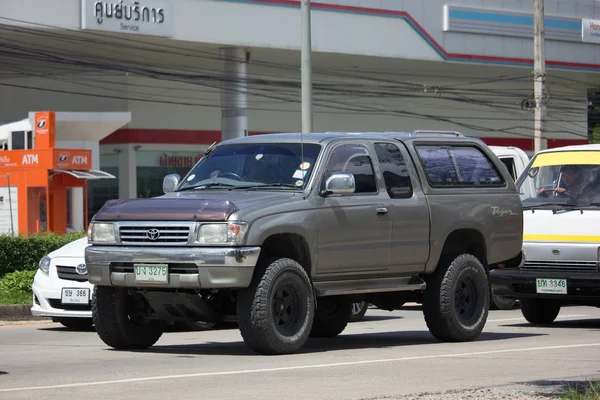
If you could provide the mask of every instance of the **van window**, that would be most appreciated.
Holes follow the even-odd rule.
[[[513,180],[517,179],[515,166],[515,162],[514,158],[510,157],[502,157],[504,158],[499,158],[502,163],[504,164]]]
[[[484,153],[474,146],[456,145],[422,145],[416,147],[419,156],[426,172],[428,180],[431,186],[436,187],[493,186],[504,186],[505,183],[500,173]]]

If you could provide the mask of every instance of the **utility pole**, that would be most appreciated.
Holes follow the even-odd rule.
[[[301,3],[301,100],[302,122],[302,133],[311,133],[313,129],[312,114],[312,66],[311,33],[311,7],[310,0],[302,0]]]
[[[547,148],[547,140],[544,136],[544,122],[546,114],[546,98],[545,81],[546,75],[545,68],[544,45],[544,0],[534,0],[534,93],[535,101],[534,124],[534,152],[536,153]]]

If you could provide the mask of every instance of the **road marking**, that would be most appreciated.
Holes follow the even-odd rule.
[[[0,389],[0,393],[22,391],[45,390],[117,384],[122,383],[132,383],[174,379],[235,375],[254,374],[259,373],[327,368],[370,364],[387,363],[405,361],[459,357],[521,352],[525,352],[545,350],[552,350],[600,346],[600,343],[589,343],[587,344],[581,344],[524,348],[508,349],[474,352],[418,356],[397,358],[342,362],[336,363],[306,365],[270,368],[198,373],[144,377],[102,381],[83,382],[68,384],[23,387],[4,389]]]
[[[486,321],[488,322],[496,322],[517,321],[526,321],[524,317],[518,317],[520,318],[515,318],[495,319],[490,319]],[[583,317],[590,316],[587,314],[571,314],[573,315],[568,315],[558,316],[556,319],[572,318],[577,317]]]

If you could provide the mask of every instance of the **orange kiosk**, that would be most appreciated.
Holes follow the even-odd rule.
[[[58,233],[67,233],[67,228],[69,199],[67,194],[69,188],[83,188],[84,229],[87,229],[87,179],[116,178],[110,174],[92,169],[92,150],[84,149],[56,148],[56,112],[35,112],[30,131],[20,131],[26,144],[23,149],[12,149],[5,143],[0,143],[0,229],[0,233],[20,234],[25,236],[46,231]]]

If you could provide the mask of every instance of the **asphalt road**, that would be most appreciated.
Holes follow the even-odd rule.
[[[517,392],[552,391],[565,382],[574,382],[600,378],[600,309],[587,307],[565,307],[552,327],[535,327],[526,323],[519,310],[491,311],[485,330],[476,342],[455,344],[438,342],[428,333],[419,308],[410,308],[394,312],[369,310],[364,321],[350,324],[341,336],[333,339],[310,340],[303,353],[284,356],[259,356],[247,350],[238,331],[232,328],[200,332],[167,332],[149,351],[121,352],[108,349],[93,331],[82,332],[70,331],[57,324],[0,326],[0,399],[68,398],[105,399],[114,396],[120,399],[286,399],[361,399],[414,397],[418,394],[484,388],[477,398],[490,398],[493,393],[515,396]]]

